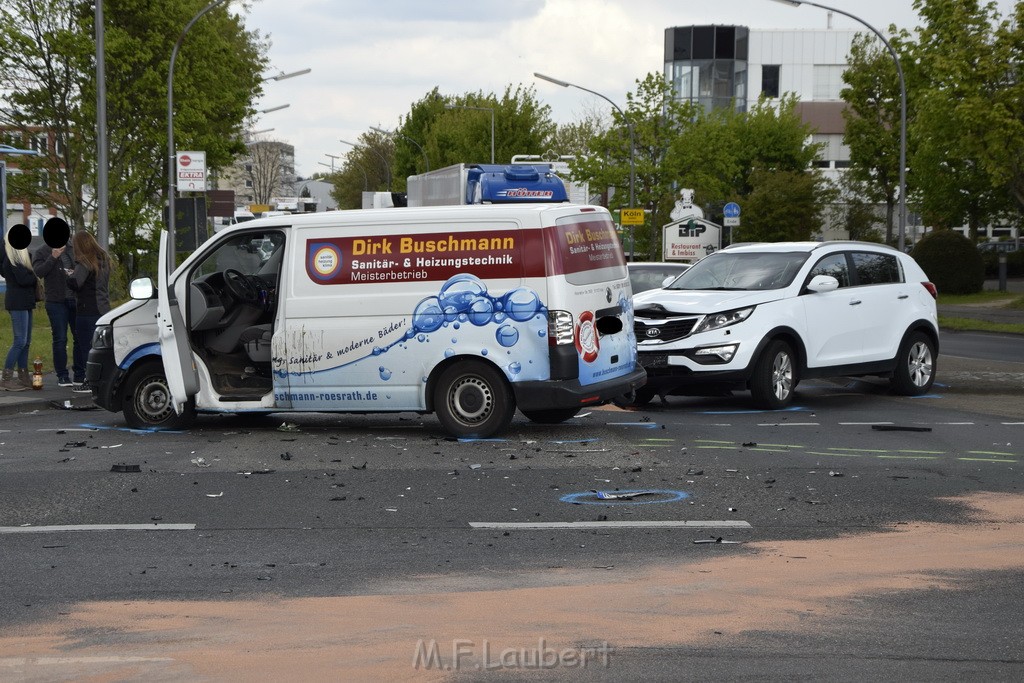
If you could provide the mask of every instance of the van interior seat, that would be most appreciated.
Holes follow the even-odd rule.
[[[271,362],[272,323],[250,326],[241,333],[239,340],[249,358],[255,362]]]

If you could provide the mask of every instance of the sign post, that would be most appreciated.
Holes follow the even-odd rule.
[[[205,151],[183,151],[176,154],[177,183],[178,192],[202,192],[206,190],[206,156]]]

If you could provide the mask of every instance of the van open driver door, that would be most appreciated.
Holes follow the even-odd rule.
[[[199,390],[199,380],[188,341],[187,332],[176,294],[173,290],[170,280],[170,275],[173,270],[174,251],[170,244],[169,231],[163,230],[160,239],[158,277],[158,304],[157,315],[159,340],[165,375],[173,407],[178,415],[182,414],[189,402]]]

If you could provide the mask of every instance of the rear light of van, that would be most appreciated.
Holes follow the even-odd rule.
[[[937,299],[937,289],[936,285],[931,282],[925,282],[921,283],[924,288],[929,292],[934,299]]]
[[[575,343],[575,335],[574,320],[572,315],[569,311],[555,310],[548,310],[548,338],[549,346],[571,345]]]

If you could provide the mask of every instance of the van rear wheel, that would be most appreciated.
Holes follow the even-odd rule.
[[[437,382],[434,395],[434,409],[442,426],[451,436],[462,437],[488,438],[505,430],[511,422],[515,409],[513,396],[506,380],[494,367],[478,361],[463,361],[452,365],[442,372]]]
[[[123,398],[123,412],[127,425],[136,429],[185,429],[195,418],[194,402],[189,400],[180,416],[175,412],[171,399],[171,395],[161,361],[149,361],[132,371],[126,383]]]

